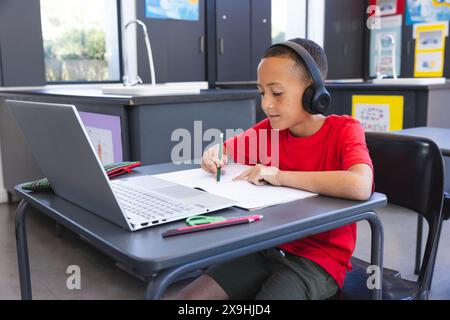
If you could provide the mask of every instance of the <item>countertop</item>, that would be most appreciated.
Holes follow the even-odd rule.
[[[131,106],[143,105],[175,103],[216,101],[235,100],[254,99],[258,97],[258,93],[256,89],[245,88],[235,89],[213,89],[203,90],[198,94],[165,95],[157,96],[148,96],[138,95],[134,96],[128,95],[119,95],[103,94],[100,86],[96,85],[91,86],[87,85],[75,85],[71,86],[67,85],[60,86],[52,85],[54,86],[38,87],[0,88],[0,97],[33,97],[38,96],[47,97],[70,98],[71,101],[114,103]]]
[[[450,82],[448,79],[445,84],[384,84],[374,83],[371,81],[362,81],[362,79],[345,79],[343,80],[329,80],[325,81],[325,85],[328,89],[335,90],[346,90],[350,88],[357,90],[379,90],[388,91],[411,90],[431,90],[450,89]],[[252,89],[256,87],[256,81],[246,81],[244,82],[221,82],[217,83],[218,86],[225,89],[246,88]]]
[[[17,87],[13,88],[9,87],[0,88],[0,97],[34,97],[38,96],[43,97],[47,100],[51,97],[56,97],[73,102],[113,103],[130,106],[193,102],[200,102],[253,99],[258,98],[259,95],[256,89],[256,81],[248,81],[244,82],[231,82],[217,83],[218,88],[214,89],[203,90],[198,94],[164,95],[157,96],[129,95],[121,95],[103,94],[101,88],[106,84],[78,85],[50,85],[42,87]],[[378,91],[431,90],[446,90],[450,89],[450,80],[443,84],[375,84],[369,81],[355,80],[326,80],[326,87],[330,90],[347,90]]]

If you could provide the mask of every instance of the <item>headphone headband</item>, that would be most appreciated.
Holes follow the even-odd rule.
[[[315,61],[309,52],[304,48],[300,45],[292,41],[288,41],[284,42],[278,43],[269,47],[266,52],[274,47],[281,46],[287,47],[294,51],[301,58],[305,65],[312,78],[313,82],[312,86],[313,88],[312,90],[310,86],[305,92],[303,99],[303,104],[307,111],[313,114],[319,114],[325,113],[331,103],[331,99],[330,95],[326,89],[319,69]]]
[[[321,75],[316,63],[310,53],[304,48],[300,45],[292,41],[286,41],[284,42],[278,43],[271,46],[267,51],[274,47],[281,46],[287,47],[295,51],[302,60],[305,63],[314,83],[315,88],[319,85],[323,86],[323,83]]]

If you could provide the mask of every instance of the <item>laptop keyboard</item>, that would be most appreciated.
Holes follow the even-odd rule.
[[[113,190],[120,203],[121,206],[126,212],[130,212],[138,215],[150,220],[155,221],[155,223],[160,220],[164,221],[166,219],[176,215],[188,214],[194,210],[198,211],[199,208],[195,206],[187,205],[173,199],[163,197],[150,191],[143,191],[133,187],[116,184],[111,184]]]

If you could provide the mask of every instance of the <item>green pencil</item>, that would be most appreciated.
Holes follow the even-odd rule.
[[[220,136],[219,154],[219,162],[222,162],[223,152],[222,148],[223,144],[223,133],[221,133]],[[221,165],[220,163],[217,169],[217,173],[216,180],[218,182],[220,182],[221,170]]]

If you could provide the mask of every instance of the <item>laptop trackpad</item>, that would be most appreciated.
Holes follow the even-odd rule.
[[[171,187],[166,187],[154,189],[154,191],[155,191],[164,195],[176,198],[185,198],[190,197],[197,196],[201,194],[201,191],[200,191],[186,187],[180,186],[169,186]]]

